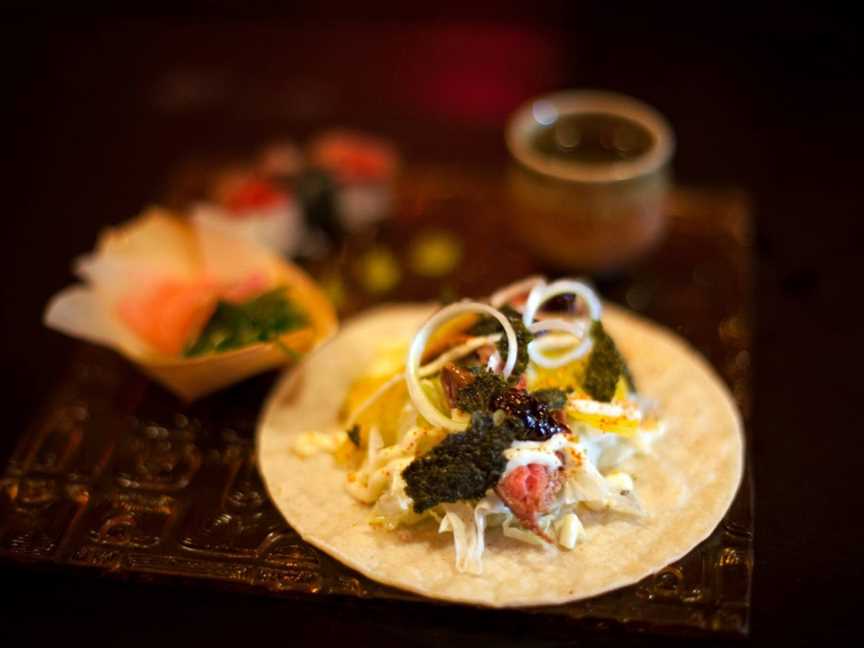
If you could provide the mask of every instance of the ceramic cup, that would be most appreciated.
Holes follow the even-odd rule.
[[[584,90],[561,92],[540,97],[521,106],[510,118],[506,133],[507,145],[513,159],[509,180],[512,220],[516,235],[544,261],[562,269],[592,272],[612,271],[634,260],[647,251],[662,235],[665,220],[664,203],[670,181],[669,164],[674,151],[674,135],[666,119],[653,108],[631,97],[603,91]]]

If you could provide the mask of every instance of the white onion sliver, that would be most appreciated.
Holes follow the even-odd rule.
[[[465,301],[452,304],[435,313],[420,329],[415,336],[410,346],[406,366],[406,382],[411,400],[420,414],[431,424],[453,431],[461,431],[467,428],[467,422],[456,421],[440,412],[431,401],[423,389],[419,381],[419,367],[423,352],[430,336],[440,325],[463,313],[470,312],[480,312],[494,317],[503,328],[508,344],[507,358],[503,372],[505,378],[511,374],[516,362],[518,349],[515,331],[505,316],[497,310],[488,305],[471,301]]]
[[[544,295],[548,286],[544,283],[537,284],[533,287],[529,294],[523,309],[523,324],[527,327],[531,325],[538,310],[544,300]]]
[[[501,334],[494,334],[489,336],[477,337],[472,338],[461,344],[443,353],[433,360],[426,364],[421,366],[418,371],[418,376],[422,378],[433,374],[441,370],[445,364],[452,361],[460,358],[484,346],[497,343],[501,339]]]
[[[496,291],[490,298],[490,303],[493,307],[498,308],[507,303],[515,297],[523,293],[532,289],[538,285],[545,285],[545,277],[539,275],[535,275],[515,282]]]
[[[554,297],[564,294],[573,294],[583,299],[588,307],[590,320],[599,320],[602,315],[602,304],[592,289],[585,283],[573,280],[563,279],[547,285],[538,284],[530,293],[523,312],[523,321],[526,326],[530,326],[542,304]]]
[[[545,368],[558,368],[576,360],[587,354],[592,346],[592,338],[586,334],[586,328],[583,324],[576,322],[570,322],[560,319],[548,319],[535,322],[528,327],[533,334],[545,331],[559,331],[570,334],[581,340],[577,346],[569,352],[553,358],[547,357],[540,350],[552,346],[547,344],[542,344],[543,338],[532,341],[527,348],[530,359],[536,364]],[[560,342],[556,339],[554,347],[561,348]]]
[[[558,318],[549,318],[533,322],[528,328],[533,333],[539,333],[547,331],[560,331],[581,338],[585,337],[588,331],[588,327],[584,321],[571,321]]]
[[[575,343],[572,334],[546,334],[533,340],[535,349],[542,352],[549,350],[553,350],[573,347]]]

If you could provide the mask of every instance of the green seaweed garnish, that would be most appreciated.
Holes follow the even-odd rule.
[[[565,390],[556,388],[551,388],[530,392],[533,397],[546,404],[549,409],[553,411],[564,409],[567,401],[567,393]]]
[[[583,387],[594,400],[609,402],[613,398],[619,378],[623,376],[627,382],[630,389],[635,392],[635,385],[631,373],[613,340],[604,329],[599,319],[593,323],[590,331],[594,344],[587,366]]]
[[[285,287],[279,287],[239,304],[220,300],[213,314],[198,337],[184,349],[184,356],[193,357],[211,353],[217,353],[239,348],[261,342],[276,340],[285,332],[303,327],[307,324],[307,316],[287,298]]]
[[[473,366],[467,369],[463,368],[460,380],[463,384],[457,388],[452,396],[452,403],[461,410],[471,414],[484,411],[493,414],[499,411],[518,420],[522,424],[524,433],[519,440],[543,440],[567,429],[552,416],[554,411],[562,409],[566,403],[566,393],[556,389],[543,390],[533,393],[511,386],[500,376],[483,367]]]
[[[507,387],[507,383],[501,376],[493,373],[484,367],[475,366],[467,369],[473,374],[473,381],[458,390],[455,396],[454,403],[458,408],[467,413],[489,409],[494,398]]]
[[[361,447],[360,432],[360,427],[358,424],[354,424],[347,432],[347,435],[349,439],[355,447],[359,448]]]
[[[503,474],[507,461],[503,453],[524,431],[521,422],[517,419],[506,416],[496,425],[494,416],[488,412],[475,412],[467,429],[463,432],[450,434],[429,452],[408,465],[402,473],[406,483],[406,493],[412,498],[414,511],[420,513],[442,502],[451,502],[481,499],[488,489],[495,486]]]
[[[626,382],[630,392],[635,395],[638,391],[635,380],[633,376],[630,368],[622,354],[621,358],[622,366],[622,374]]]
[[[521,314],[509,305],[505,305],[499,309],[513,326],[517,341],[517,360],[508,382],[515,384],[527,367],[529,360],[527,345],[535,338],[523,323]],[[486,336],[501,332],[501,325],[494,317],[484,315],[469,330],[470,334],[476,336]],[[503,335],[496,345],[502,357],[506,357],[508,350],[507,337]]]

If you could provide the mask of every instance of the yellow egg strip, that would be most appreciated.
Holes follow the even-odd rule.
[[[604,403],[588,399],[576,398],[571,398],[568,402],[565,410],[568,417],[574,420],[579,421],[605,432],[609,432],[628,437],[633,435],[638,429],[642,421],[641,411],[636,407],[614,403]]]

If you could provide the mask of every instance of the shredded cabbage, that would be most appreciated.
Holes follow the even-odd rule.
[[[452,532],[453,537],[457,571],[480,575],[483,571],[482,555],[484,551],[485,519],[482,515],[476,517],[469,503],[458,502],[450,504],[443,504],[444,516],[439,526],[439,533]]]

